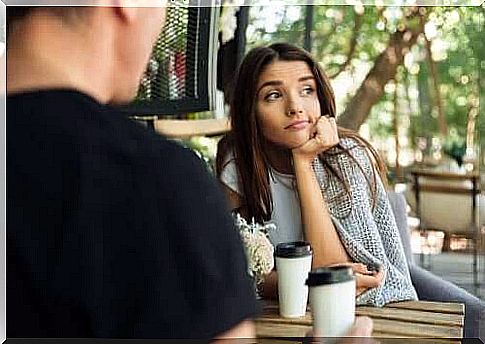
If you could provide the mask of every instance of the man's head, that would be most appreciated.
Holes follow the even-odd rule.
[[[10,28],[17,25],[31,15],[39,11],[48,9],[50,13],[55,14],[64,19],[74,18],[75,16],[79,16],[86,13],[89,7],[79,7],[75,6],[65,7],[53,7],[31,6],[9,6],[6,13],[7,17],[7,36]]]
[[[22,61],[22,56],[36,57],[44,62],[51,58],[50,69],[44,69],[56,73],[63,69],[63,75],[71,73],[71,79],[75,79],[79,83],[62,85],[51,85],[55,87],[76,87],[85,92],[106,94],[101,100],[114,103],[125,103],[130,101],[134,96],[154,43],[164,25],[166,0],[112,0],[116,6],[110,7],[93,6],[87,7],[7,7],[7,38],[9,50],[25,50],[23,54],[11,54],[28,69],[29,61]],[[144,6],[148,4],[158,7],[133,7],[137,5]],[[37,84],[49,87],[42,80]],[[96,90],[87,90],[86,87],[99,88]],[[83,76],[91,80],[81,80]],[[47,74],[44,79],[49,79]]]

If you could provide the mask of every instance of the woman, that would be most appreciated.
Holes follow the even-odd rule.
[[[268,234],[273,244],[304,239],[310,242],[314,252],[313,267],[340,264],[350,264],[357,275],[357,303],[381,306],[392,301],[417,299],[410,277],[402,246],[383,183],[384,166],[379,157],[369,144],[352,131],[336,127],[334,94],[327,78],[319,66],[305,51],[289,44],[280,43],[265,47],[256,48],[249,52],[240,66],[234,87],[231,108],[232,131],[220,142],[217,159],[217,175],[229,197],[232,207],[249,219],[253,217],[259,222],[271,220],[277,224],[277,230]],[[276,296],[276,271],[266,277],[263,289],[265,296]]]

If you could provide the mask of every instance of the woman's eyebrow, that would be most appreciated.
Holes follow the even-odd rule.
[[[309,76],[304,76],[298,79],[299,82],[301,82],[309,80],[315,80],[315,77],[312,75],[307,75]]]
[[[279,80],[272,80],[264,82],[259,88],[258,87],[257,94],[265,87],[270,86],[279,86],[283,84],[283,82]],[[312,75],[308,75],[306,76],[300,77],[298,80],[298,82],[303,82],[309,80],[315,80],[315,77]]]
[[[283,84],[282,81],[276,80],[272,80],[270,81],[265,82],[258,88],[257,93],[259,93],[264,87],[271,86],[279,86]]]

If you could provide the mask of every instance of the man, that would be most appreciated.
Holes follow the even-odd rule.
[[[164,19],[165,8],[119,7],[62,7],[8,8],[7,67],[7,219],[7,337],[205,338],[254,336],[255,300],[247,277],[243,250],[217,186],[192,153],[142,128],[119,113],[110,105],[127,103],[134,97],[141,76]],[[117,0],[121,6],[134,1]]]

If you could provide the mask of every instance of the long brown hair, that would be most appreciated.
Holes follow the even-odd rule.
[[[302,61],[306,62],[315,78],[317,86],[317,94],[319,101],[322,115],[336,116],[335,98],[329,80],[321,68],[307,52],[295,46],[285,43],[276,43],[266,47],[258,47],[253,49],[248,53],[239,67],[232,91],[230,106],[231,132],[219,142],[216,163],[216,171],[218,178],[220,178],[228,152],[232,149],[236,163],[240,183],[239,189],[243,194],[243,203],[244,212],[249,218],[253,217],[259,222],[269,220],[273,209],[273,205],[269,181],[269,162],[264,152],[264,139],[256,117],[257,85],[260,75],[267,66],[275,60],[292,61]],[[367,154],[375,166],[372,179],[365,177],[372,192],[374,205],[377,197],[376,182],[376,169],[381,173],[381,177],[385,182],[385,166],[378,154],[369,143],[353,131],[339,127],[338,132],[340,138],[351,138],[356,141],[358,147],[364,147]],[[327,171],[337,177],[340,182],[344,185],[346,194],[351,194],[350,187],[339,171],[332,166],[327,160],[330,154],[324,151],[319,157]],[[357,164],[365,176],[363,168],[349,152],[350,148],[345,148],[339,143],[332,151],[337,152],[330,155],[346,154]]]

